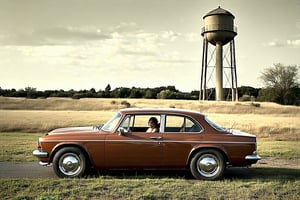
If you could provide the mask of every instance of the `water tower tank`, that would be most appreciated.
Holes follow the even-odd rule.
[[[201,35],[210,43],[214,45],[216,45],[216,43],[221,43],[219,44],[224,45],[231,41],[237,34],[237,33],[234,26],[234,17],[230,12],[218,7],[218,8],[211,11],[203,17],[204,21],[204,27],[203,27]]]

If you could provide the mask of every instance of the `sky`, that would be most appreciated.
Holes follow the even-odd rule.
[[[262,83],[259,78],[264,69],[271,67],[278,63],[285,65],[300,65],[300,0],[163,0],[13,0],[0,0],[0,88],[5,89],[23,89],[28,86],[40,90],[57,89],[70,90],[90,89],[103,90],[109,83],[112,89],[119,87],[136,87],[149,88],[172,85],[181,91],[189,92],[200,89],[200,81],[203,41],[201,34],[201,29],[204,25],[203,16],[220,6],[235,15],[234,24],[237,28],[237,35],[235,39],[236,63],[238,86],[262,87]]]

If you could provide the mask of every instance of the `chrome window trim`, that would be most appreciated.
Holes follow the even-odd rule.
[[[177,134],[200,134],[204,132],[204,127],[198,122],[199,121],[190,116],[185,114],[164,114],[165,118],[164,121],[165,119],[164,124],[164,129],[165,127],[166,124],[165,124],[167,116],[175,116],[184,117],[185,122],[186,121],[186,117],[187,118],[193,122],[195,124],[201,129],[199,132],[164,132],[162,133]]]
[[[161,133],[165,133],[165,128],[166,118],[166,114],[161,114],[161,120],[160,127],[160,131]]]

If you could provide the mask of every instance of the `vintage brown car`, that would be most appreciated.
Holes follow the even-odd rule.
[[[41,165],[52,165],[55,173],[60,177],[82,177],[91,167],[97,170],[108,169],[189,169],[192,175],[197,179],[215,180],[222,178],[225,168],[232,166],[249,166],[257,162],[260,158],[257,153],[257,149],[256,136],[239,131],[226,129],[219,126],[210,120],[207,116],[200,113],[188,110],[178,109],[152,109],[131,108],[119,110],[105,125],[86,127],[61,128],[50,131],[38,140],[38,150],[33,151],[33,155],[39,158]],[[157,122],[157,127],[156,131],[149,131],[150,120],[155,118]]]

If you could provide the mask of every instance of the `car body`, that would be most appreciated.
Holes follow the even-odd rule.
[[[59,177],[82,177],[90,167],[98,170],[107,169],[189,169],[193,176],[197,179],[215,180],[222,178],[225,168],[229,166],[249,166],[257,162],[260,158],[257,153],[257,147],[256,136],[254,135],[235,130],[224,129],[213,122],[205,115],[198,112],[188,110],[171,108],[129,108],[119,110],[106,124],[98,126],[86,127],[61,128],[50,131],[38,140],[38,149],[33,151],[33,155],[39,158],[41,165],[48,165],[52,164],[54,171]],[[148,127],[148,119],[154,116],[158,120],[159,131],[152,133],[146,132]]]

